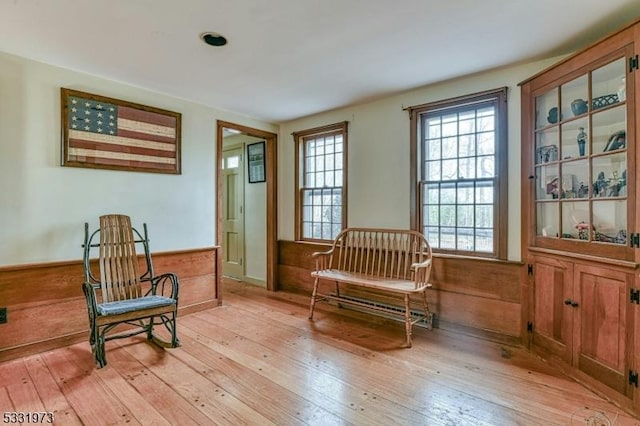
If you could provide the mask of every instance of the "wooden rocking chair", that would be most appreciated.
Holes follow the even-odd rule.
[[[83,260],[85,280],[83,284],[83,289],[87,303],[90,331],[90,343],[97,367],[101,368],[106,365],[105,342],[112,339],[123,338],[146,332],[148,339],[164,347],[176,347],[180,345],[176,330],[179,282],[176,274],[170,273],[155,276],[151,260],[146,224],[143,224],[143,235],[131,226],[130,217],[123,215],[106,215],[100,217],[100,228],[90,234],[88,223],[85,223],[84,252]],[[164,325],[171,337],[169,342],[157,338],[153,332],[154,325]],[[141,275],[135,248],[137,244],[143,246],[146,265],[146,269]],[[90,263],[90,255],[98,250],[99,278],[93,274]],[[122,324],[130,325],[126,330],[108,335],[115,327]]]

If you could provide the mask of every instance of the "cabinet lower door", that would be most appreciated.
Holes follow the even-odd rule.
[[[536,256],[534,263],[534,312],[533,345],[547,353],[551,354],[571,363],[572,353],[573,327],[573,311],[571,305],[564,302],[570,302],[573,292],[573,264],[569,262],[564,262],[550,257]]]
[[[620,393],[630,396],[631,389],[628,383],[628,350],[633,343],[633,319],[627,316],[632,313],[629,307],[628,289],[630,288],[633,278],[632,274],[600,267],[587,266],[576,264],[574,272],[576,299],[579,303],[574,313],[580,318],[574,318],[576,340],[573,357],[580,370],[594,377]]]

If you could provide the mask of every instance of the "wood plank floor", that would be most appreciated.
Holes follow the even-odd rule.
[[[401,349],[404,333],[403,324],[320,304],[314,322],[307,320],[308,298],[288,293],[268,293],[250,285],[224,280],[224,306],[178,318],[181,348],[164,350],[135,337],[107,343],[107,368],[95,370],[88,342],[0,364],[0,409],[19,412],[54,411],[56,425],[144,424],[317,425],[349,424],[369,425],[640,425],[638,421],[521,349],[440,330],[415,330],[413,349]]]

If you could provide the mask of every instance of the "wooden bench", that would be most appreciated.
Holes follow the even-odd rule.
[[[309,319],[313,319],[315,303],[319,301],[336,301],[340,304],[347,304],[375,310],[402,317],[405,323],[406,337],[406,346],[411,347],[412,325],[424,319],[430,329],[433,316],[429,310],[426,294],[426,290],[432,286],[429,282],[432,265],[432,254],[430,245],[423,235],[416,231],[388,229],[348,228],[339,233],[329,251],[312,253],[316,264],[315,271],[310,274],[314,277],[314,284],[311,298]],[[391,306],[380,303],[371,303],[341,294],[339,284],[346,284],[363,289],[374,289],[402,297],[402,307]],[[421,295],[425,315],[413,317],[410,309],[411,295]],[[323,293],[318,290],[321,282],[335,283],[335,293]]]

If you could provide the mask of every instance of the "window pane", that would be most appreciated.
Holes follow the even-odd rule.
[[[475,156],[470,158],[459,158],[458,175],[458,179],[473,179],[476,177],[475,170]]]
[[[333,154],[329,154],[325,156],[325,170],[335,170],[335,157]]]
[[[476,245],[475,250],[478,251],[490,253],[494,251],[493,234],[493,229],[477,229],[476,232]]]
[[[306,173],[305,175],[305,179],[304,186],[307,187],[315,187],[315,174],[313,173]]]
[[[240,157],[238,156],[231,156],[227,158],[227,169],[229,169],[238,168],[239,166]]]
[[[476,199],[478,203],[493,203],[493,195],[494,193],[493,182],[480,182],[476,188]]]
[[[440,224],[444,226],[456,226],[456,209],[455,205],[440,205]]]
[[[458,138],[454,136],[455,137],[442,138],[442,158],[455,158],[458,156],[457,143]]]
[[[482,157],[478,157],[478,167],[477,174],[479,178],[493,177],[496,175],[495,170],[495,156],[484,156]]]
[[[458,250],[470,251],[474,251],[475,243],[474,232],[473,228],[457,228],[457,239],[456,241]]]
[[[442,181],[451,180],[458,180],[458,159],[453,159],[451,160],[446,160],[442,161]]]
[[[480,205],[476,207],[476,211],[477,225],[484,228],[489,228],[493,227],[493,205]]]
[[[454,184],[443,184],[441,187],[441,191],[440,195],[441,195],[440,203],[445,203],[454,204],[456,201],[456,189]]]
[[[446,227],[441,229],[440,238],[440,248],[451,249],[456,249],[456,232],[455,228]]]
[[[480,133],[477,135],[478,145],[478,155],[482,155],[495,154],[495,135],[492,131],[491,133]]]
[[[433,184],[425,186],[426,196],[424,197],[428,204],[438,204],[440,199],[439,194],[440,196],[440,189],[439,191],[440,185],[438,184]]]
[[[428,214],[426,219],[427,219],[425,224],[428,225],[438,225],[439,223],[439,206],[435,205],[435,206],[431,205],[433,206],[428,206],[427,210]]]
[[[332,138],[327,140],[325,144],[325,153],[328,154],[333,154],[335,149],[335,146],[334,139]]]
[[[471,135],[464,135],[459,137],[459,155],[462,157],[475,155],[476,150],[475,149],[475,134]]]
[[[315,162],[314,158],[310,157],[311,158],[306,158],[305,163],[305,167],[306,167],[305,171],[307,172],[311,172],[315,171]]]
[[[466,111],[459,114],[459,134],[463,135],[464,134],[470,134],[475,133],[475,111]]]
[[[441,158],[442,143],[442,139],[433,139],[428,141],[426,152],[427,150],[426,160],[436,160]]]
[[[442,117],[442,136],[445,137],[453,136],[457,135],[457,114],[447,115]]]
[[[457,208],[458,215],[457,220],[457,226],[462,227],[474,227],[474,209],[472,205],[459,205]]]
[[[426,120],[425,129],[425,135],[427,139],[439,138],[442,136],[441,131],[441,123],[440,116],[436,118]]]
[[[462,183],[458,185],[457,202],[459,204],[473,204],[474,200],[474,183]]]
[[[441,179],[441,161],[426,161],[426,180],[431,181],[437,181]]]
[[[439,233],[439,228],[437,227],[427,227],[424,231],[425,236],[432,246],[437,247],[441,247]]]

